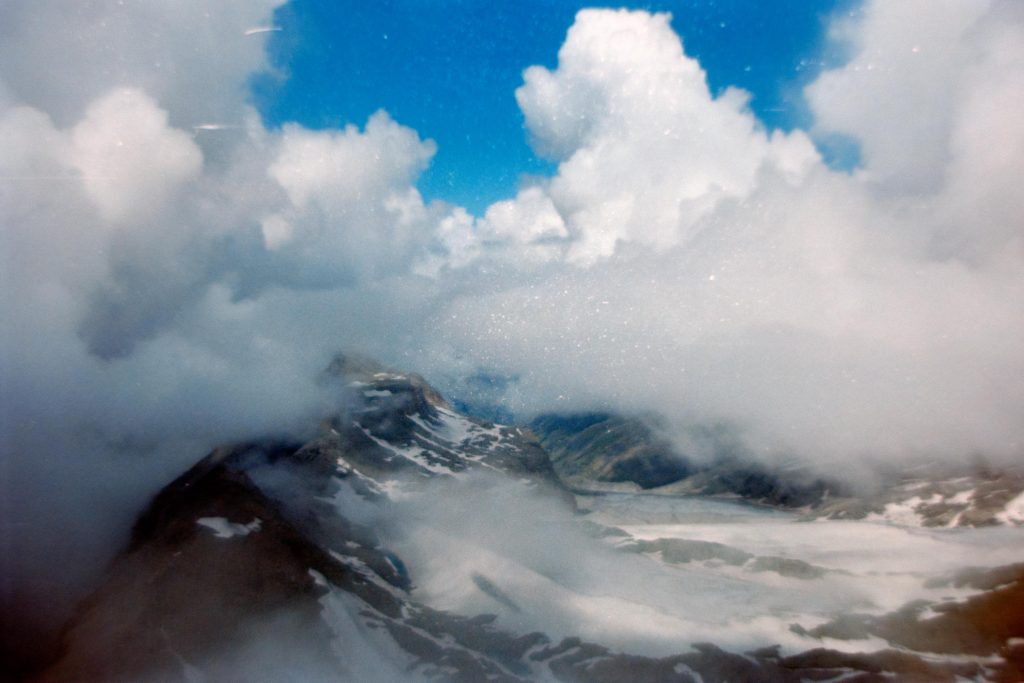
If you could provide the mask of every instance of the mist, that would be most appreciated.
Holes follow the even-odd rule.
[[[684,451],[687,428],[707,423],[732,425],[751,450],[767,460],[785,456],[840,476],[873,461],[1015,459],[1024,447],[1024,200],[1017,186],[1024,172],[1024,8],[1013,2],[871,2],[833,21],[830,40],[845,47],[849,61],[825,70],[803,92],[814,120],[809,130],[765,130],[740,89],[715,93],[662,14],[601,10],[580,12],[552,69],[524,64],[524,83],[515,93],[534,149],[558,165],[551,178],[524,178],[520,192],[477,216],[441,200],[425,201],[415,184],[437,150],[427,131],[413,131],[384,111],[337,129],[267,128],[248,101],[247,78],[273,70],[264,51],[277,2],[122,6],[111,0],[69,10],[63,2],[6,2],[0,12],[0,311],[2,567],[5,618],[36,618],[52,629],[124,540],[134,514],[157,489],[220,442],[270,435],[302,438],[333,406],[315,380],[337,349],[360,348],[458,394],[464,378],[484,373],[505,379],[499,400],[522,420],[540,412],[600,409],[663,414]],[[816,145],[836,134],[857,142],[860,165],[844,169],[824,160]]]
[[[747,651],[777,642],[787,652],[807,651],[822,644],[791,629],[790,624],[818,624],[835,614],[892,612],[915,600],[937,601],[949,595],[949,587],[930,586],[921,576],[941,576],[978,561],[993,565],[1011,562],[1021,555],[1015,529],[989,529],[972,536],[904,529],[871,522],[794,523],[795,515],[728,502],[621,494],[578,497],[579,511],[531,486],[485,472],[431,484],[382,508],[372,524],[382,531],[382,541],[402,558],[412,581],[412,599],[457,614],[496,614],[495,627],[515,633],[543,632],[555,643],[570,636],[632,654],[664,658],[687,650],[693,643],[709,641],[731,651]],[[852,652],[884,648],[884,643],[854,639],[850,642],[830,641],[828,646]],[[804,575],[771,569],[780,557],[806,563]],[[686,557],[700,543],[712,555]],[[672,543],[681,542],[679,558],[672,553]]]

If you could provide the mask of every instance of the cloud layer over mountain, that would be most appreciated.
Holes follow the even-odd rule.
[[[18,600],[40,605],[47,591],[65,590],[54,567],[91,557],[95,569],[146,496],[216,442],[300,430],[331,401],[312,381],[334,351],[354,346],[444,382],[482,371],[510,378],[505,399],[521,413],[601,407],[665,413],[680,439],[693,424],[729,423],[758,454],[796,456],[834,471],[866,459],[1019,457],[1024,446],[1024,199],[1017,186],[1024,171],[1024,10],[1017,2],[872,2],[834,24],[833,39],[849,44],[850,62],[822,74],[806,91],[816,124],[811,131],[765,131],[737,89],[715,94],[662,15],[608,10],[580,12],[553,70],[530,66],[516,95],[536,149],[559,163],[554,178],[526,181],[519,194],[475,217],[457,206],[422,200],[415,182],[434,154],[434,144],[383,112],[341,130],[267,129],[246,102],[246,77],[267,67],[262,47],[276,2],[177,3],[173,10],[140,3],[11,2],[0,9],[0,214],[2,273],[3,566]],[[814,137],[839,133],[859,142],[863,164],[852,173],[830,170],[814,148]]]
[[[553,210],[547,234],[529,228],[496,240],[480,222],[476,277],[488,284],[448,304],[443,326],[454,352],[480,358],[521,378],[524,405],[574,406],[588,402],[657,410],[683,421],[726,421],[748,431],[755,448],[796,453],[831,466],[855,456],[900,457],[912,454],[956,458],[975,452],[1012,458],[1023,446],[1020,422],[1024,393],[1013,378],[1024,366],[1020,350],[1024,206],[1011,184],[1021,171],[1024,130],[1012,113],[1022,104],[1024,43],[1020,8],[1007,4],[930,4],[900,9],[870,3],[856,22],[844,18],[835,29],[855,55],[847,65],[824,73],[808,90],[818,133],[842,133],[862,144],[864,165],[851,175],[827,169],[804,131],[766,133],[735,90],[711,98],[698,64],[684,56],[664,17],[622,12],[582,13],[566,39],[556,71],[531,67],[517,95],[538,148],[560,160],[557,177],[520,195],[523,214],[547,197]],[[527,265],[507,243],[518,239],[549,254],[543,266]],[[500,273],[494,287],[483,263]],[[468,251],[463,238],[452,252]],[[907,23],[906,11],[922,19]]]

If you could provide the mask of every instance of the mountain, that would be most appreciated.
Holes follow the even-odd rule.
[[[505,486],[513,491],[513,506],[527,506],[532,498],[547,500],[567,522],[602,535],[615,533],[578,517],[574,499],[560,483],[548,455],[529,430],[490,423],[460,414],[420,376],[389,369],[363,358],[339,356],[322,379],[342,392],[342,408],[323,419],[317,437],[305,443],[269,440],[218,447],[159,492],[135,522],[129,544],[113,562],[100,586],[81,604],[63,632],[60,658],[35,679],[40,682],[355,681],[362,683],[400,683],[404,681],[506,682],[541,681],[588,682],[875,680],[950,680],[985,676],[1013,680],[1022,653],[1004,652],[999,665],[957,658],[939,660],[892,648],[865,655],[821,648],[784,656],[777,647],[735,653],[709,643],[681,644],[678,655],[633,654],[572,636],[555,639],[538,631],[518,631],[487,613],[464,614],[432,607],[417,597],[417,570],[393,549],[401,541],[395,514],[426,515],[453,507],[457,496],[482,492],[484,503]],[[1024,584],[1024,570],[996,577],[981,573],[957,580],[989,583],[999,593],[1001,621],[991,622],[992,606],[969,597],[955,624],[975,636],[967,652],[994,656],[1022,627],[1014,620]],[[657,548],[636,542],[608,550],[636,557],[649,552],[686,552],[680,563],[724,557],[722,548],[679,544]],[[521,609],[498,576],[473,575],[468,583],[498,611],[514,615]],[[756,558],[773,562],[754,569],[815,581],[816,568],[783,558]],[[458,560],[438,547],[428,559],[438,573],[459,581]],[[866,614],[853,624],[862,633],[887,633],[900,624]],[[824,638],[842,638],[846,622],[814,625]],[[915,646],[928,651],[928,634],[910,634]],[[505,534],[501,521],[485,533]],[[944,642],[947,652],[966,651]]]
[[[410,661],[451,673],[455,680],[518,680],[500,662],[511,662],[538,641],[538,635],[516,638],[488,630],[487,622],[440,613],[413,603],[405,594],[410,584],[401,560],[385,550],[375,530],[356,524],[338,512],[332,497],[351,495],[344,482],[355,475],[343,465],[331,472],[328,463],[299,448],[244,445],[215,451],[162,491],[136,524],[129,548],[115,561],[102,587],[83,604],[65,634],[65,651],[60,661],[39,679],[45,681],[396,680]],[[362,652],[375,652],[382,639],[395,658],[378,666],[358,659]],[[255,483],[261,479],[275,495]]]
[[[475,469],[526,477],[558,491],[562,487],[548,456],[531,432],[517,427],[499,425],[456,412],[446,400],[419,375],[388,369],[369,359],[353,355],[340,355],[325,370],[324,381],[340,381],[347,391],[347,410],[325,420],[318,438],[303,446],[297,457],[333,464],[363,494],[371,497],[402,486],[414,485],[417,479],[439,476],[453,477]]]
[[[605,413],[584,413],[569,415],[543,414],[530,423],[530,427],[539,437],[543,446],[551,455],[555,468],[564,481],[583,484],[596,481],[614,483],[631,482],[643,489],[651,489],[681,480],[694,471],[694,464],[676,452],[666,439],[659,437],[648,421],[636,418],[628,418]]]
[[[489,617],[466,618],[432,610],[409,600],[410,579],[401,560],[386,549],[377,530],[353,520],[368,508],[415,491],[430,479],[462,477],[479,470],[498,473],[568,502],[545,453],[525,431],[470,419],[454,412],[443,398],[418,375],[395,372],[358,357],[339,357],[325,373],[325,380],[344,384],[346,410],[324,420],[318,437],[307,443],[248,443],[219,447],[162,490],[135,524],[129,546],[113,563],[102,586],[81,605],[64,633],[62,658],[42,675],[39,681],[399,680],[413,663],[427,678],[440,671],[451,680],[516,681],[525,670],[518,659],[544,639],[537,634],[511,636],[489,628]],[[392,664],[357,660],[382,647],[394,655]]]
[[[655,416],[624,416],[607,413],[543,414],[529,423],[543,447],[549,451],[555,471],[569,485],[576,490],[646,490],[663,494],[736,497],[754,503],[803,511],[810,518],[849,519],[878,519],[912,526],[980,526],[1024,523],[1024,468],[994,467],[981,463],[958,467],[931,463],[884,471],[874,486],[857,489],[842,481],[824,477],[799,464],[766,465],[744,452],[724,430],[700,429],[693,435],[713,456],[698,458],[683,453],[661,434],[660,420]]]
[[[566,414],[546,414],[535,418],[529,425],[549,452],[555,469],[567,484],[579,489],[606,489],[615,484],[677,494],[735,496],[757,503],[787,507],[800,507],[820,503],[830,491],[842,489],[840,482],[828,482],[811,474],[803,467],[772,468],[745,455],[724,430],[707,429],[695,435],[713,452],[713,457],[695,458],[681,452],[661,433],[660,420],[655,416],[625,416],[603,413]]]

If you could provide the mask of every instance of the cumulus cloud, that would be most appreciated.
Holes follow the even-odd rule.
[[[100,211],[101,218],[110,223],[144,223],[162,209],[187,180],[195,178],[201,170],[202,152],[187,133],[167,127],[167,114],[143,91],[119,88],[89,104],[83,119],[71,132],[71,164],[80,173],[87,194]]]
[[[713,99],[697,62],[686,57],[665,16],[609,11],[581,11],[560,52],[558,69],[530,68],[517,95],[538,150],[561,160],[557,174],[541,189],[563,220],[569,235],[543,268],[520,260],[499,284],[483,276],[506,258],[481,244],[476,276],[487,285],[455,294],[434,324],[445,341],[436,349],[441,368],[449,357],[471,358],[516,378],[512,391],[522,410],[607,406],[666,412],[677,425],[716,422],[734,425],[757,453],[794,455],[823,467],[851,469],[866,458],[1018,456],[1024,442],[1017,415],[1024,395],[1008,378],[1024,370],[1024,359],[1012,341],[1022,334],[1021,200],[1008,184],[1020,172],[1022,127],[1010,118],[1020,102],[1021,11],[1009,4],[929,4],[923,22],[911,22],[887,3],[867,4],[857,22],[844,21],[834,34],[856,46],[850,63],[823,74],[808,90],[819,129],[844,132],[865,144],[865,167],[851,175],[827,170],[804,133],[767,133],[745,106],[745,95],[733,90]]]
[[[277,225],[288,225],[288,241],[276,244],[297,270],[313,268],[326,274],[333,270],[342,279],[355,277],[375,278],[406,269],[430,238],[430,222],[437,212],[426,206],[413,184],[435,153],[434,142],[421,140],[415,132],[394,122],[383,110],[371,116],[363,131],[351,125],[340,131],[310,131],[292,123],[285,126],[267,172],[286,193],[289,205],[279,214],[270,218]],[[337,279],[324,285],[337,285]]]
[[[501,201],[489,206],[483,218],[476,226],[484,240],[497,242],[508,240],[521,245],[547,241],[563,240],[569,236],[564,221],[551,199],[539,187],[529,187],[520,192],[514,200]]]
[[[261,40],[275,2],[176,3],[175,7],[110,1],[69,8],[62,2],[7,2],[0,10],[0,252],[4,261],[0,360],[5,512],[3,566],[24,605],[65,605],[52,594],[70,561],[97,572],[146,496],[217,442],[269,433],[300,435],[329,405],[312,380],[338,348],[358,348],[447,384],[482,371],[505,378],[505,399],[519,413],[600,407],[663,413],[682,444],[692,424],[731,424],[757,454],[796,456],[836,474],[871,458],[1018,458],[1024,445],[1024,358],[1018,340],[1024,337],[1024,207],[1016,184],[1023,170],[1024,16],[1016,3],[868,3],[833,32],[850,46],[851,61],[824,74],[807,90],[816,123],[812,131],[766,131],[749,109],[747,94],[732,88],[715,97],[664,15],[604,10],[580,12],[554,68],[529,67],[516,94],[536,149],[559,163],[555,176],[530,183],[480,216],[418,194],[415,181],[434,155],[434,143],[383,113],[339,130],[312,131],[293,124],[269,131],[245,102],[246,75],[266,69]],[[863,147],[863,167],[848,175],[824,166],[811,137],[832,132],[850,135]]]
[[[754,187],[759,170],[765,165],[782,166],[799,177],[800,171],[816,159],[816,151],[803,133],[767,135],[747,108],[747,94],[734,89],[712,99],[704,73],[697,61],[684,55],[681,43],[668,24],[669,15],[620,12],[581,12],[560,51],[557,71],[532,66],[524,75],[525,84],[516,93],[537,147],[562,160],[549,191],[574,237],[567,260],[585,265],[614,254],[618,241],[664,250],[685,243],[693,234],[699,221],[725,200],[745,198]]]
[[[984,46],[971,34],[990,11],[990,2],[976,3],[944,0],[940,2],[870,2],[855,16],[835,23],[831,32],[834,40],[847,43],[855,55],[845,66],[822,74],[805,92],[815,113],[815,126],[819,131],[844,133],[853,137],[861,147],[866,172],[879,183],[901,191],[929,190],[938,186],[950,157],[949,138],[963,86],[969,87],[970,65]]]

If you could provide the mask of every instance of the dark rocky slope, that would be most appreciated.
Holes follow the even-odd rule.
[[[547,414],[534,419],[529,425],[550,455],[557,474],[570,486],[579,490],[603,490],[629,487],[669,494],[737,497],[759,504],[803,510],[809,518],[852,519],[877,518],[901,524],[925,526],[979,526],[1024,523],[1024,468],[992,467],[980,462],[957,467],[930,462],[904,468],[884,467],[875,482],[855,488],[845,482],[819,475],[796,463],[766,464],[749,455],[725,430],[699,430],[693,435],[707,453],[701,459],[686,455],[661,434],[658,417],[626,417],[602,412],[565,415]]]
[[[710,430],[698,435],[713,452],[713,457],[693,458],[680,451],[660,433],[659,421],[655,416],[629,417],[603,413],[566,415],[544,414],[531,422],[530,426],[550,454],[557,472],[570,486],[583,489],[593,488],[608,484],[632,484],[643,489],[671,487],[673,493],[709,495],[734,495],[755,502],[786,507],[800,507],[821,502],[828,492],[843,488],[839,483],[826,481],[798,468],[772,468],[749,457],[723,433]]]

